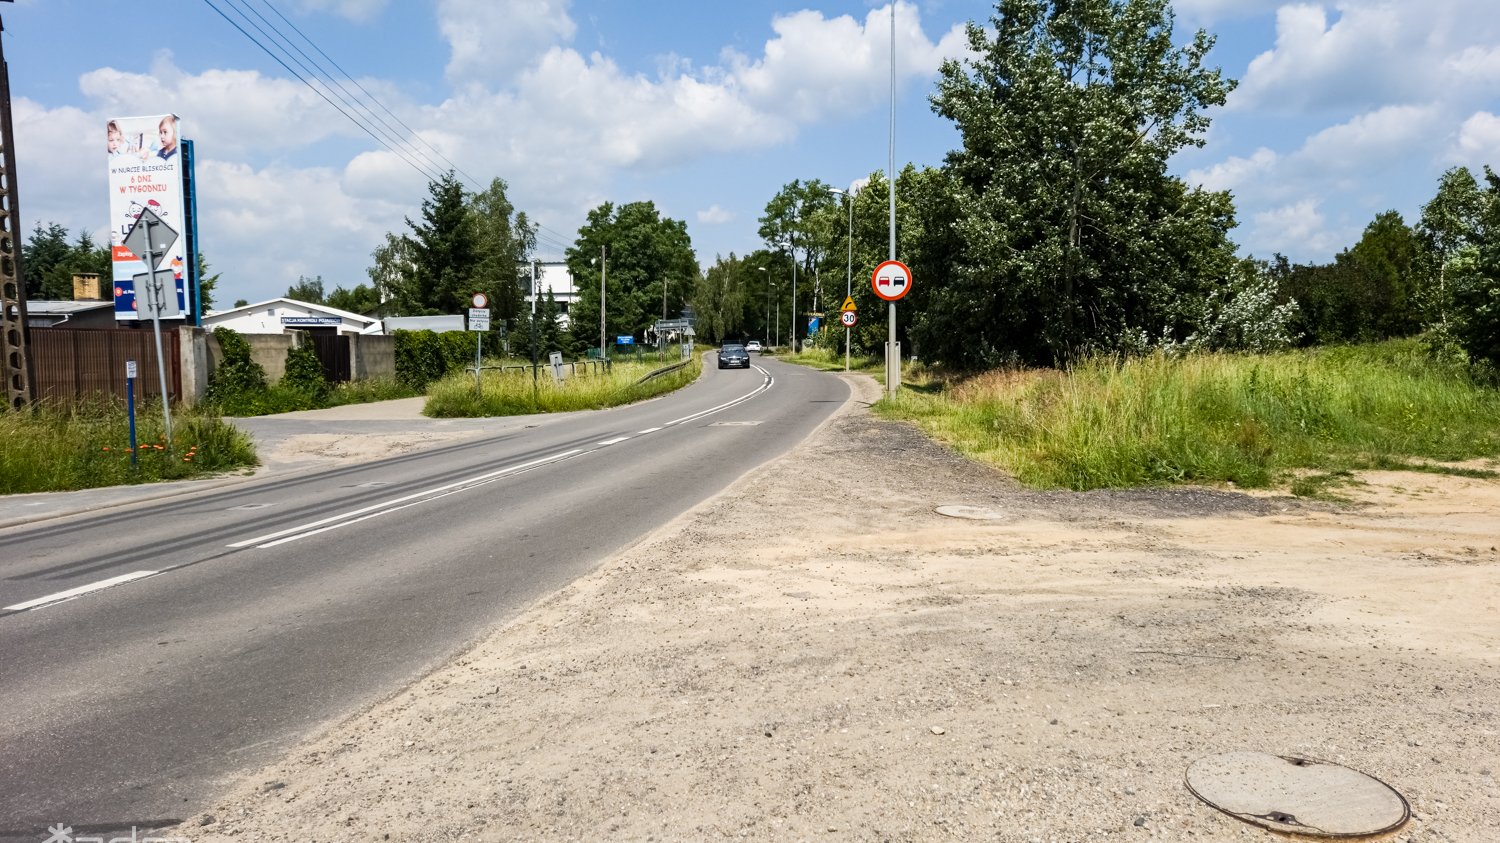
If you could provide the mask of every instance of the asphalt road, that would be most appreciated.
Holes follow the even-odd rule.
[[[441,664],[526,607],[596,567],[599,562],[798,443],[850,396],[837,377],[757,357],[752,371],[707,371],[701,381],[672,395],[629,407],[575,415],[401,457],[319,472],[251,480],[165,500],[0,530],[0,724],[0,839],[46,840],[48,825],[65,822],[76,834],[161,828],[198,813],[234,775],[270,761],[320,725],[369,705]]]

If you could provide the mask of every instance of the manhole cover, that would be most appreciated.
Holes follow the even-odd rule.
[[[1004,518],[1004,514],[996,510],[982,507],[967,505],[944,505],[936,508],[935,513],[949,517],[973,520],[996,520]]]
[[[1185,779],[1188,789],[1204,802],[1240,820],[1275,831],[1322,837],[1359,837],[1391,831],[1403,825],[1411,814],[1406,800],[1388,785],[1364,773],[1326,761],[1256,752],[1235,752],[1200,759],[1188,768]]]

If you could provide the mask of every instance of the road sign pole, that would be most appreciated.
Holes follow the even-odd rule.
[[[129,448],[131,456],[131,464],[133,470],[138,467],[137,448],[137,435],[135,411],[135,392],[134,388],[136,376],[136,361],[128,360],[126,365],[127,369],[127,400],[129,431]]]
[[[161,335],[160,316],[164,303],[160,288],[160,279],[156,276],[157,262],[151,234],[153,222],[149,218],[144,220],[147,252],[146,261],[148,272],[148,292],[151,297],[153,328],[158,369],[160,390],[164,420],[167,454],[172,454],[173,435],[169,404],[169,396],[165,374],[164,356]],[[138,289],[137,294],[137,307],[139,308],[140,294]],[[175,288],[172,292],[175,297]]]

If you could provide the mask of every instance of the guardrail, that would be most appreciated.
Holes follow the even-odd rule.
[[[644,383],[652,379],[681,369],[689,365],[693,361],[687,360],[682,362],[655,370],[649,373],[636,381],[635,386]]]
[[[570,368],[570,375],[578,376],[580,366],[584,367],[584,374],[595,374],[611,372],[612,361],[584,360],[582,361],[570,361],[560,364]],[[551,363],[540,363],[533,365],[528,364],[485,366],[478,367],[480,371],[492,371],[525,373],[546,371],[550,373]],[[465,366],[464,371],[471,374],[475,372],[475,366]]]

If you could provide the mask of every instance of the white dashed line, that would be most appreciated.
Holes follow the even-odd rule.
[[[606,446],[626,441],[632,437],[627,436],[623,436],[599,442],[596,445],[602,446]]]

